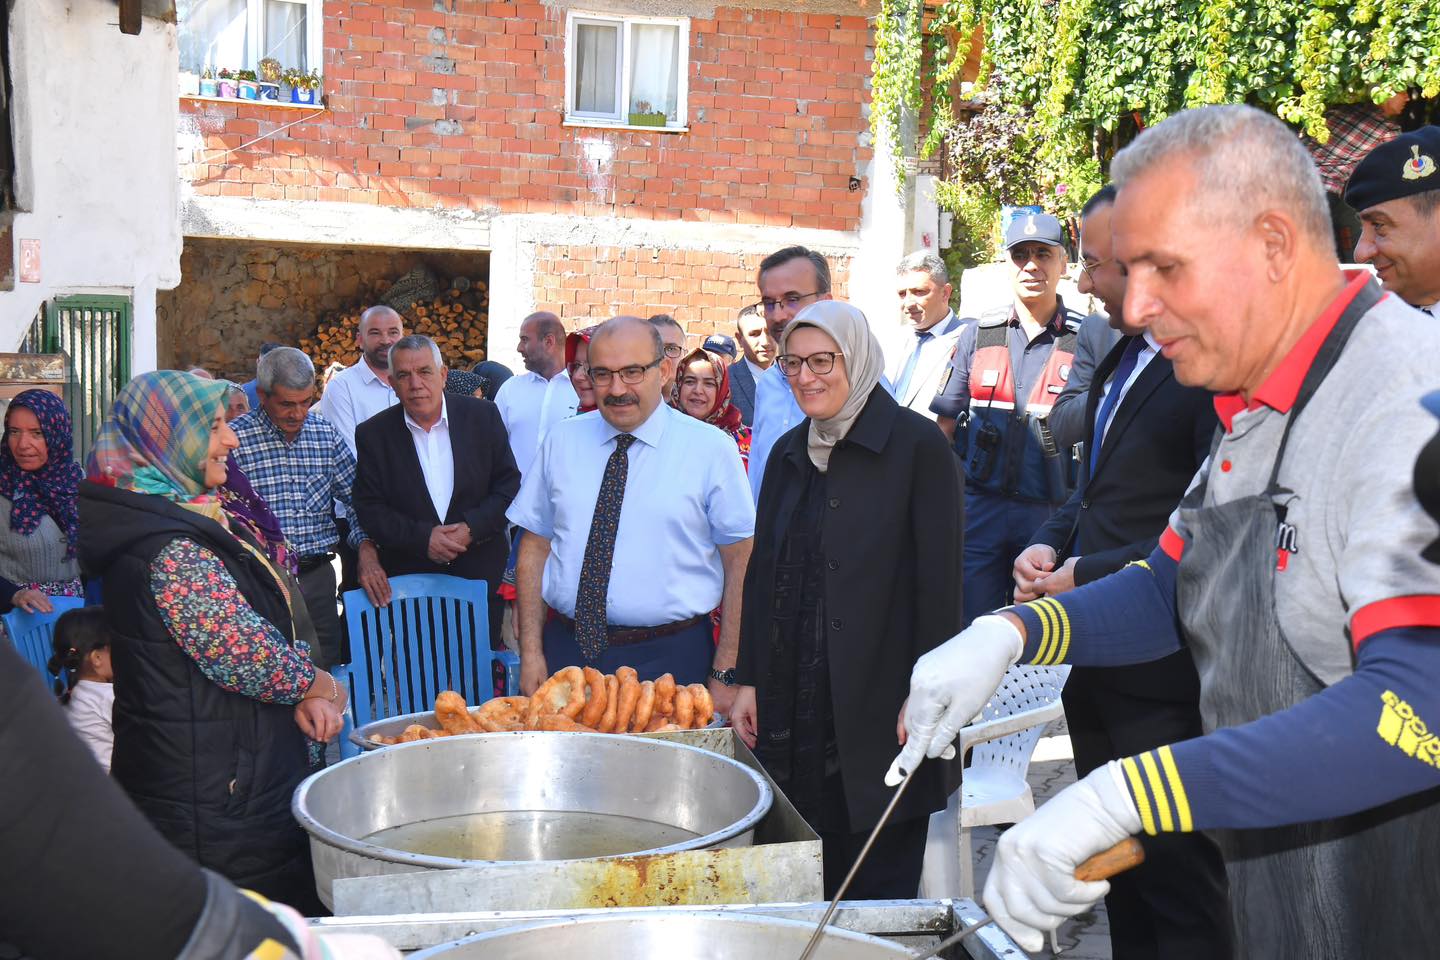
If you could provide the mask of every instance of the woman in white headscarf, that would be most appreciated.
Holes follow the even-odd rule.
[[[754,548],[746,576],[733,724],[824,843],[825,896],[831,896],[891,797],[883,779],[896,748],[897,726],[914,660],[957,633],[961,626],[961,481],[954,455],[933,422],[897,404],[881,381],[883,357],[863,313],[844,302],[822,300],[801,311],[783,332],[779,362],[807,419],[780,439],[767,463],[758,503]],[[913,898],[919,882],[929,815],[947,804],[941,766],[931,762],[921,767],[846,897],[857,899]]]

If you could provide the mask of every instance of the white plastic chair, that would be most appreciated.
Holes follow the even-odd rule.
[[[974,898],[974,866],[970,835],[973,827],[1016,822],[1034,812],[1034,798],[1026,776],[1030,760],[1045,727],[1064,713],[1060,697],[1070,666],[1047,667],[1013,666],[1007,672],[999,688],[977,718],[961,730],[956,747],[961,757],[971,752],[971,764],[964,770],[961,789],[952,794],[946,809],[931,816],[919,895],[923,898]]]

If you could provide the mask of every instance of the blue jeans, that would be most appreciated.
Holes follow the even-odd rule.
[[[1013,565],[1016,558],[1029,544],[1034,534],[1049,518],[1052,511],[1048,504],[1018,500],[981,492],[967,492],[965,498],[963,617],[965,626],[978,617],[1008,604],[1013,593]]]
[[[596,663],[588,664],[603,673],[613,673],[619,666],[630,666],[636,670],[640,680],[653,680],[667,672],[673,674],[677,684],[706,683],[715,652],[711,620],[706,617],[698,623],[675,634],[617,647],[608,647]],[[542,646],[548,670],[553,673],[569,665],[583,666],[588,665],[576,642],[573,629],[567,622],[553,617],[546,623],[542,637]]]

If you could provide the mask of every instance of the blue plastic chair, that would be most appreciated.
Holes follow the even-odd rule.
[[[52,685],[61,678],[48,670],[48,662],[53,654],[53,636],[56,621],[67,611],[85,606],[84,598],[68,597],[49,597],[54,611],[47,614],[29,613],[16,609],[0,617],[13,644],[25,660],[35,666]]]
[[[495,696],[494,662],[504,666],[504,694],[518,694],[519,659],[514,653],[489,649],[487,583],[444,575],[416,574],[390,578],[392,598],[388,607],[376,608],[361,589],[344,593],[351,661],[347,668],[338,668],[335,675],[347,684],[350,706],[340,744],[342,756],[354,756],[359,750],[348,740],[352,729],[380,719],[433,709],[435,697],[444,690],[456,690],[474,707]]]

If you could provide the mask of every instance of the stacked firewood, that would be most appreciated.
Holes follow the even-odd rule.
[[[429,336],[438,343],[448,367],[468,369],[486,357],[485,345],[488,326],[487,282],[461,276],[453,279],[449,286],[434,296],[395,307],[405,319],[406,332]],[[328,312],[321,317],[314,334],[299,341],[299,348],[309,355],[320,372],[333,362],[348,366],[359,360],[356,332],[361,314],[369,304],[385,301],[383,297],[366,298],[351,307]]]

